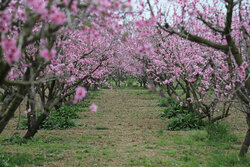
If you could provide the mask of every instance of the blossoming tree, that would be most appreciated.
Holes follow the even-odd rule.
[[[238,101],[238,108],[246,114],[246,119],[248,126],[248,130],[240,152],[240,156],[244,156],[248,149],[250,144],[250,98],[249,54],[249,32],[250,30],[248,24],[250,16],[249,13],[249,2],[242,0],[235,1],[233,0],[226,0],[222,1],[214,0],[209,3],[199,0],[186,1],[178,0],[173,0],[169,5],[173,11],[172,15],[168,13],[163,13],[163,9],[158,10],[155,16],[153,5],[147,0],[148,6],[152,17],[157,25],[157,30],[163,40],[167,39],[172,36],[175,38],[179,37],[188,42],[181,47],[178,53],[180,57],[184,54],[191,56],[192,58],[185,62],[185,57],[182,58],[182,63],[193,63],[183,69],[180,67],[176,66],[171,70],[175,73],[174,77],[178,77],[178,73],[182,73],[191,67],[194,71],[186,76],[185,77],[187,81],[193,83],[198,79],[194,77],[198,75],[204,75],[201,81],[204,86],[200,88],[201,93],[212,86],[212,90],[218,98],[215,99],[219,102],[224,100],[228,102]],[[167,77],[166,83],[172,82]],[[194,51],[196,52],[190,54],[188,50]],[[208,62],[209,63],[205,66],[204,62]],[[194,92],[192,97],[195,97]],[[198,57],[195,56],[196,53]]]
[[[5,90],[0,111],[0,133],[1,133],[16,110],[27,95],[30,109],[28,113],[28,117],[32,125],[26,134],[26,138],[32,137],[36,131],[41,121],[45,119],[49,113],[51,107],[55,107],[68,96],[75,94],[74,103],[84,97],[84,89],[78,86],[85,86],[94,82],[105,83],[105,78],[102,74],[106,73],[105,68],[100,68],[105,66],[110,50],[112,42],[110,35],[105,43],[106,37],[102,33],[115,34],[119,29],[115,26],[118,26],[119,14],[117,10],[123,10],[129,8],[130,1],[94,0],[79,1],[77,0],[58,0],[54,1],[46,0],[3,0],[0,4],[0,35],[1,39],[0,56],[0,86]],[[34,115],[35,99],[36,93],[40,94],[42,102],[43,112],[42,116],[36,120]],[[56,95],[60,101],[52,100]],[[82,35],[80,40],[77,35]],[[83,39],[87,39],[84,41],[79,41]],[[78,92],[75,93],[76,87]],[[94,42],[93,46],[90,42]]]

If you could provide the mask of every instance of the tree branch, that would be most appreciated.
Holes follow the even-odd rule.
[[[209,47],[211,47],[215,49],[220,50],[224,52],[228,52],[229,48],[227,45],[224,45],[212,42],[212,41],[206,39],[199,36],[194,35],[184,30],[183,32],[185,33],[178,32],[176,29],[173,28],[170,30],[167,29],[158,23],[158,26],[165,31],[169,33],[173,33],[178,35],[179,36],[183,38],[191,41],[194,42],[201,44],[203,44]]]
[[[205,20],[201,14],[200,13],[198,19],[200,20],[211,29],[216,32],[223,33],[224,31],[219,29],[215,27],[209,22]]]

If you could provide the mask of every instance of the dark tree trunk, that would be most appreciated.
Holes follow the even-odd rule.
[[[244,142],[242,144],[239,156],[242,157],[244,157],[248,151],[248,150],[250,143],[250,113],[248,113],[246,119],[248,126],[248,130],[246,134]]]
[[[34,117],[33,116],[34,120],[31,123],[31,127],[29,128],[28,129],[24,137],[25,139],[29,139],[33,137],[38,131],[40,126],[43,122],[48,116],[50,113],[50,108],[47,106],[50,105],[50,107],[53,103],[55,96],[55,92],[56,82],[57,81],[53,80],[49,88],[49,92],[47,102],[43,104],[44,106],[44,111],[37,119]],[[60,97],[60,98],[57,104],[54,104],[53,108],[54,107],[59,109],[63,102],[63,98]],[[33,96],[35,97],[34,94]],[[36,104],[32,104],[34,105]],[[34,106],[33,107],[34,110]]]
[[[185,81],[187,90],[186,93],[186,97],[188,105],[188,108],[189,112],[195,113],[194,112],[193,106],[190,100],[187,99],[191,98],[190,91],[190,86],[188,81]]]
[[[35,103],[35,96],[33,92],[30,92],[30,95],[28,97],[29,99],[28,100],[26,109],[28,110],[30,106],[31,111],[31,113],[30,111],[27,115],[28,119],[28,130],[32,131],[33,128],[36,122],[36,118]]]
[[[23,97],[16,97],[12,103],[10,108],[7,110],[5,115],[1,118],[0,123],[0,135],[8,123],[11,118],[14,117],[14,114],[16,110],[19,106],[23,100]],[[27,93],[22,94],[24,95]]]
[[[121,85],[121,82],[119,78],[118,82],[118,86],[120,89]]]
[[[5,89],[5,90],[1,99],[1,102],[4,102],[5,98],[12,94],[11,90],[9,88]]]
[[[146,88],[146,83],[148,82],[144,81],[143,82],[143,87]]]
[[[161,91],[163,90],[159,90],[158,94],[161,96],[159,97],[166,98],[165,94]]]
[[[27,93],[27,88],[29,87],[25,86],[20,86],[17,93],[19,95],[15,97],[14,97],[13,101],[11,103],[9,108],[4,111],[0,111],[5,114],[1,115],[0,124],[0,135],[8,123],[11,118],[14,117],[14,114],[16,110],[19,106],[23,100]],[[28,81],[30,76],[30,69],[28,68],[25,73],[24,75],[24,79],[22,80],[27,81]]]
[[[138,82],[140,83],[140,87],[142,87],[142,81]]]
[[[42,113],[38,118],[36,122],[32,128],[28,129],[28,130],[25,135],[24,138],[27,139],[31,139],[38,131],[39,127],[44,120],[46,119],[49,114],[45,114],[48,112],[44,113]]]
[[[114,80],[115,82],[115,86],[118,87],[118,84],[116,80]]]

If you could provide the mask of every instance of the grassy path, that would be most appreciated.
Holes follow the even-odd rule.
[[[157,137],[157,132],[164,128],[165,123],[157,118],[158,114],[156,104],[157,102],[152,94],[146,90],[138,90],[125,89],[121,90],[103,90],[97,100],[93,100],[99,107],[98,113],[87,113],[87,119],[80,120],[89,125],[88,128],[82,128],[83,132],[87,137],[85,142],[90,143],[90,154],[86,155],[85,163],[89,166],[94,166],[95,164],[98,166],[121,166],[132,165],[139,157],[159,158],[160,156],[157,152],[157,150],[151,149],[153,143],[157,143],[159,140]]]
[[[80,114],[82,118],[75,121],[82,126],[75,127],[67,130],[54,130],[48,131],[44,130],[40,130],[33,140],[21,145],[0,145],[0,149],[14,154],[18,153],[32,155],[32,161],[43,166],[50,167],[77,166],[81,167],[104,166],[118,167],[119,166],[136,166],[157,167],[174,166],[191,167],[208,166],[208,162],[212,160],[221,162],[222,156],[226,152],[238,152],[240,145],[240,141],[232,145],[222,144],[206,144],[206,131],[191,131],[187,132],[183,131],[175,132],[164,130],[166,126],[166,122],[157,118],[160,109],[157,105],[157,95],[153,94],[147,90],[131,89],[125,89],[111,90],[105,89],[100,91],[100,95],[90,101],[99,106],[97,113],[91,113],[88,108],[84,108]],[[13,119],[12,123],[1,137],[1,141],[13,131],[16,119]],[[17,130],[19,133],[24,134],[25,131]],[[218,157],[217,161],[214,157]]]

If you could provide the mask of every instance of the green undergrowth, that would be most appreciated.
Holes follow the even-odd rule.
[[[175,160],[170,163],[165,162],[164,166],[181,166],[185,167],[192,166],[225,167],[234,167],[232,166],[241,167],[250,167],[250,158],[248,154],[246,158],[239,158],[238,153],[240,147],[235,145],[239,145],[239,137],[232,133],[231,133],[229,125],[219,121],[212,124],[208,124],[207,122],[197,119],[195,115],[189,112],[187,107],[183,106],[180,106],[178,101],[174,101],[169,98],[159,99],[158,106],[163,108],[159,114],[159,118],[164,119],[168,119],[167,124],[166,130],[175,131],[180,131],[180,133],[186,135],[173,135],[169,136],[168,131],[161,130],[157,131],[157,136],[162,139],[158,142],[154,143],[156,147],[152,146],[152,148],[165,150],[165,147],[171,147],[175,146],[175,149],[167,149],[165,152],[166,155],[175,159]],[[140,161],[138,160],[132,163],[138,162],[138,164],[146,166],[152,166],[148,160]]]
[[[148,149],[159,150],[167,157],[156,160],[149,157],[144,157],[134,159],[128,164],[138,166],[160,166],[159,163],[163,166],[181,166],[188,167],[192,166],[197,167],[203,166],[204,167],[234,167],[232,166],[241,167],[249,167],[250,163],[250,158],[249,154],[244,158],[240,158],[238,155],[239,147],[235,147],[236,144],[238,144],[238,139],[231,133],[227,130],[228,126],[219,122],[218,125],[214,125],[213,127],[207,127],[206,129],[200,130],[181,131],[179,132],[171,133],[171,131],[159,130],[156,134],[159,139],[159,142],[155,142],[151,145],[144,148]],[[222,129],[226,131],[221,134]]]
[[[164,108],[160,114],[159,117],[162,119],[169,119],[168,123],[167,124],[167,129],[175,131],[180,130],[181,130],[202,129],[205,125],[205,122],[202,120],[197,118],[195,114],[188,111],[188,108],[184,106],[181,106],[179,102],[174,100],[170,98],[161,98],[159,101],[158,106],[163,107],[165,107]]]
[[[39,129],[50,130],[54,130],[59,129],[61,130],[70,128],[78,126],[82,126],[81,125],[77,125],[74,120],[75,119],[79,119],[80,117],[79,112],[81,112],[85,110],[84,108],[86,108],[90,106],[89,98],[90,99],[94,99],[98,96],[100,96],[100,91],[90,91],[87,96],[87,100],[84,100],[77,103],[78,104],[68,106],[66,105],[61,106],[59,109],[55,110],[53,110],[50,114],[44,121],[40,126]],[[28,125],[27,127],[28,122],[27,118],[24,118],[20,123],[19,128],[22,129],[27,129]],[[37,113],[37,117],[39,117],[41,114],[42,113],[38,111]]]
[[[207,136],[208,141],[211,143],[233,143],[238,141],[237,136],[231,133],[230,130],[229,125],[221,123],[222,122],[216,122],[212,124],[207,126],[206,129],[208,135]]]
[[[98,130],[109,130],[109,128],[104,126],[96,126],[95,129]]]
[[[46,156],[41,154],[42,155],[35,155],[35,156],[31,154],[25,153],[18,153],[12,154],[4,152],[0,152],[0,166],[3,167],[11,167],[27,165],[32,164],[35,166],[39,166],[40,165],[44,162],[45,162],[47,158]]]
[[[234,152],[226,154],[222,151],[219,150],[214,153],[208,162],[208,166],[213,167],[250,167],[250,158],[248,157],[239,158],[238,153]]]
[[[50,114],[44,121],[40,126],[39,129],[53,130],[56,129],[66,129],[77,126],[73,119],[79,119],[80,117],[78,113],[81,112],[81,108],[76,105],[73,106],[63,106],[61,107],[57,110],[52,111]],[[27,124],[28,122],[26,117],[20,124],[20,129],[27,129]],[[39,112],[38,111],[37,116],[38,118],[41,113],[41,112]]]
[[[0,166],[3,167],[8,167],[23,166],[30,165],[35,166],[39,166],[46,162],[48,162],[63,159],[62,152],[72,147],[71,144],[67,144],[65,143],[70,141],[68,137],[61,138],[61,137],[53,135],[37,135],[33,138],[29,140],[25,139],[23,139],[19,133],[15,133],[15,134],[8,138],[5,138],[1,137],[0,140],[0,149],[1,147],[0,154]]]

